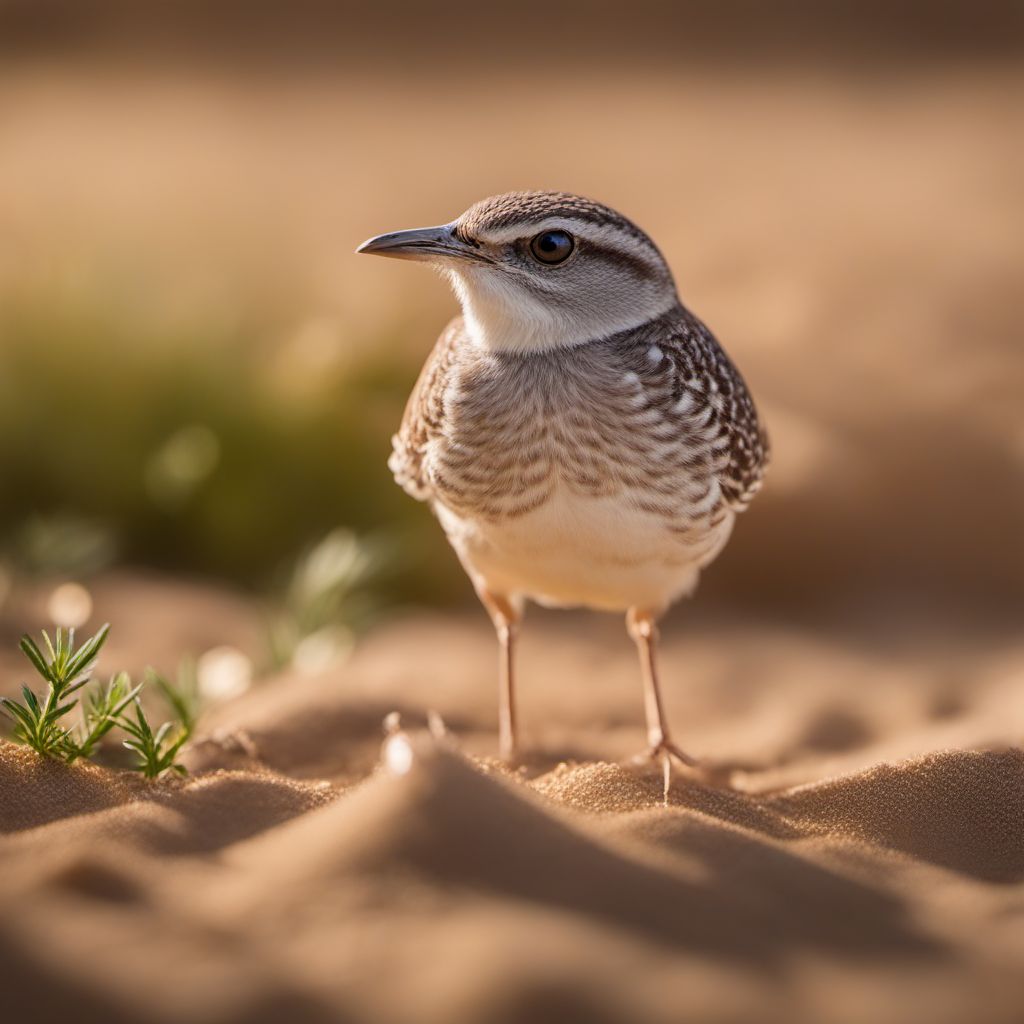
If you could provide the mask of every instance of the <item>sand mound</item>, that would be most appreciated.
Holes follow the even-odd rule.
[[[283,677],[222,710],[188,754],[193,776],[154,784],[92,766],[47,764],[23,749],[0,743],[1,954],[26,986],[7,990],[5,1010],[25,1021],[55,1020],[74,1005],[77,1019],[111,1022],[422,1021],[429,1023],[551,1021],[859,1022],[1016,1024],[1024,997],[1024,935],[1019,928],[1024,861],[1024,752],[1005,746],[1015,737],[1009,716],[1024,660],[1015,645],[977,665],[951,705],[946,662],[907,670],[897,659],[809,639],[714,635],[665,649],[671,706],[688,712],[680,730],[741,770],[742,792],[704,784],[679,771],[663,807],[661,773],[617,762],[640,743],[639,710],[618,637],[535,627],[524,646],[523,705],[535,755],[520,773],[508,773],[476,754],[493,753],[493,649],[485,622],[393,624],[367,643],[344,672],[319,678]],[[382,717],[398,708],[414,755],[404,773],[381,766]],[[420,730],[428,708],[440,709],[451,731],[445,743]],[[558,761],[573,747],[601,751],[602,758]],[[577,678],[563,669],[577,660],[590,667]],[[454,650],[464,656],[448,669],[441,654]]]
[[[118,805],[130,799],[133,789],[129,777],[110,773],[84,761],[70,766],[40,758],[27,748],[0,742],[0,832],[12,832]]]
[[[128,774],[81,762],[71,765],[43,760],[26,749],[0,741],[0,831],[14,834],[10,841],[14,848],[47,850],[53,846],[54,835],[87,839],[92,843],[109,837],[154,854],[193,854],[216,850],[274,826],[334,799],[335,793],[327,783],[311,784],[261,772],[218,771],[184,780],[172,779],[148,782]]]
[[[715,956],[770,962],[785,954],[778,937],[784,931],[792,944],[874,950],[893,945],[905,950],[930,947],[902,919],[897,902],[781,851],[760,847],[756,882],[738,890],[730,872],[720,879],[719,862],[733,863],[738,852],[759,846],[736,829],[719,824],[706,829],[703,845],[680,840],[688,864],[647,857],[639,846],[609,845],[602,829],[576,816],[567,816],[537,800],[527,788],[479,771],[461,757],[423,742],[412,771],[397,778],[382,772],[345,799],[259,839],[240,852],[240,861],[262,877],[273,875],[279,888],[275,898],[288,907],[311,888],[324,892],[355,875],[376,881],[378,892],[399,892],[413,879],[422,886],[461,890],[505,901],[525,901],[642,934],[650,940]],[[616,766],[598,765],[576,769],[576,801],[594,791],[593,778]],[[757,885],[771,898],[747,901]],[[640,778],[637,789],[649,795],[651,780]],[[691,862],[699,848],[699,865]],[[783,915],[791,922],[780,929]]]
[[[991,881],[1010,882],[1024,879],[1024,751],[1014,749],[1003,751],[947,751],[896,765],[880,765],[852,777],[806,787],[771,799],[768,805],[809,832],[848,836]]]

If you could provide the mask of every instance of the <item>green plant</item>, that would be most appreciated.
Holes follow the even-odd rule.
[[[147,778],[153,779],[168,770],[184,775],[188,771],[175,760],[178,753],[191,734],[189,729],[182,722],[165,721],[154,733],[139,699],[134,697],[134,719],[122,714],[117,723],[129,736],[122,744],[137,754],[138,762],[135,768]]]
[[[379,538],[361,536],[346,528],[336,528],[305,552],[295,563],[277,604],[278,608],[270,624],[269,639],[272,668],[279,669],[295,664],[312,666],[318,661],[328,661],[347,652],[354,643],[355,634],[373,618],[374,606],[369,584],[379,582],[389,555],[386,543]]]
[[[145,683],[158,689],[181,726],[191,735],[202,708],[203,701],[199,690],[197,668],[195,658],[185,658],[180,663],[176,681],[172,682],[152,668],[146,670]]]
[[[142,684],[132,687],[130,678],[126,672],[120,672],[113,676],[105,688],[95,690],[88,695],[84,713],[84,725],[82,738],[77,747],[77,756],[88,758],[92,755],[98,742],[113,728],[117,725],[121,714],[142,690]]]
[[[169,770],[184,775],[186,769],[176,761],[179,751],[192,734],[198,712],[199,701],[194,669],[183,668],[175,685],[151,670],[143,683],[133,686],[127,672],[116,673],[105,687],[96,687],[81,700],[80,690],[90,681],[90,672],[109,633],[109,625],[105,625],[77,649],[73,631],[57,630],[53,641],[44,630],[42,648],[26,634],[19,646],[48,687],[41,697],[26,685],[22,687],[22,703],[3,697],[2,709],[13,723],[13,737],[43,756],[71,762],[92,756],[103,738],[116,727],[128,734],[122,744],[137,755],[136,769],[150,780]],[[151,681],[174,711],[174,719],[152,729],[139,697],[145,683]],[[68,728],[66,716],[78,706],[82,710],[81,723]],[[133,707],[134,715],[126,713]]]
[[[47,684],[46,694],[41,699],[26,685],[22,686],[23,704],[5,697],[2,701],[3,708],[14,723],[14,737],[44,756],[72,761],[81,755],[82,745],[62,720],[78,703],[78,698],[71,699],[88,681],[92,666],[109,633],[109,625],[105,625],[77,650],[74,644],[74,630],[57,630],[54,642],[43,632],[46,653],[27,635],[21,639],[20,648]],[[109,730],[107,719],[98,717],[89,728],[85,739],[96,729]]]

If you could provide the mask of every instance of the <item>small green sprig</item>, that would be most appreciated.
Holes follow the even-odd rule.
[[[81,740],[78,744],[76,756],[90,758],[98,742],[118,724],[121,715],[142,690],[142,683],[132,687],[131,680],[126,672],[120,672],[113,676],[105,688],[96,689],[87,696],[84,712],[84,723]]]
[[[109,633],[109,625],[105,625],[79,648],[74,647],[74,630],[57,629],[54,641],[43,631],[45,653],[29,635],[21,637],[20,648],[47,685],[46,694],[40,699],[26,684],[22,686],[23,704],[5,697],[0,701],[4,710],[14,723],[14,736],[43,756],[72,761],[81,755],[81,748],[72,731],[65,726],[63,719],[78,703],[78,698],[70,699],[88,682],[93,664]]]
[[[188,657],[181,660],[176,680],[173,682],[151,668],[147,669],[144,681],[147,687],[155,687],[159,692],[181,726],[191,735],[202,710],[203,700],[199,690],[197,664],[194,658]]]
[[[182,775],[188,774],[186,768],[175,760],[177,755],[191,733],[191,729],[182,722],[165,721],[154,733],[146,716],[139,699],[134,697],[134,719],[125,714],[120,716],[117,723],[130,737],[122,742],[125,747],[135,752],[138,759],[136,769],[149,779],[154,779],[164,772],[170,770]]]

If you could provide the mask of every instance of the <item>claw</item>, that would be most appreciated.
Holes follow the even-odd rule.
[[[732,774],[731,770],[725,773],[706,762],[690,756],[670,739],[665,738],[653,740],[647,750],[633,758],[633,764],[642,765],[653,762],[662,766],[664,787],[662,796],[664,806],[669,807],[669,792],[672,785],[672,761],[676,762],[689,770],[690,776],[702,783],[716,787],[732,788],[730,780]]]
[[[687,768],[702,768],[702,762],[685,752],[666,736],[659,739],[652,738],[649,747],[643,752],[635,756],[634,763],[640,764],[652,761],[661,761],[666,758],[675,760]]]
[[[700,761],[688,754],[667,738],[663,738],[649,748],[647,756],[651,759],[663,758],[675,759],[686,767],[695,768],[700,767]]]

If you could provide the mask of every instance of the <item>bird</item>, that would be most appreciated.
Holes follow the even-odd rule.
[[[645,757],[663,763],[666,791],[672,762],[699,773],[706,765],[677,744],[667,718],[657,666],[658,622],[669,607],[693,592],[701,572],[726,545],[736,517],[760,490],[769,458],[769,441],[744,379],[707,327],[682,304],[666,259],[647,233],[603,203],[565,192],[531,191],[501,194],[482,200],[445,225],[384,233],[365,241],[355,252],[429,263],[447,278],[462,310],[441,333],[410,396],[387,463],[400,487],[432,509],[494,624],[499,646],[499,755],[507,763],[520,757],[515,696],[514,649],[526,603],[622,613],[639,656],[647,734]]]

